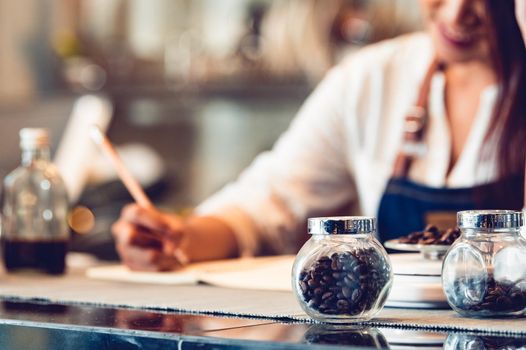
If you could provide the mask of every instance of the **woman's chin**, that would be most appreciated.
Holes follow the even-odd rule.
[[[446,64],[458,64],[474,62],[478,61],[482,63],[487,62],[478,55],[471,50],[450,48],[451,47],[436,47],[436,51],[438,59],[442,62]]]
[[[487,58],[482,58],[484,50],[480,46],[480,42],[474,42],[469,45],[465,44],[461,45],[445,38],[435,27],[431,32],[434,47],[438,58],[446,64],[466,63],[475,61],[486,62]]]

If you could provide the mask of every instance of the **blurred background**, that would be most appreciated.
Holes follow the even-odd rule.
[[[94,250],[102,257],[112,258],[115,254],[107,243],[109,225],[117,216],[123,204],[131,200],[108,164],[80,141],[81,126],[67,134],[65,130],[98,113],[112,141],[119,147],[125,161],[158,205],[169,210],[185,212],[230,181],[260,152],[269,148],[286,128],[304,100],[328,70],[344,56],[370,43],[420,29],[418,0],[21,0],[0,0],[0,108],[1,136],[0,176],[4,176],[19,164],[18,130],[23,127],[47,127],[51,132],[56,163],[61,163],[70,191],[79,224],[71,223],[74,231],[85,235],[77,235],[77,247],[100,246]]]

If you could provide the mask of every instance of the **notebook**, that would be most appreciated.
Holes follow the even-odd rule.
[[[89,278],[125,282],[173,285],[179,285],[203,283],[221,287],[245,289],[285,291],[291,291],[291,272],[295,255],[280,256],[233,259],[191,264],[179,270],[167,272],[144,272],[132,271],[123,265],[100,266],[87,269],[86,274]]]

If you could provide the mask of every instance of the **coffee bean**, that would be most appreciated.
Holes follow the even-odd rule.
[[[311,308],[315,309],[317,308],[319,304],[316,300],[313,299],[309,301],[307,305]]]
[[[327,292],[322,295],[322,300],[325,300],[333,296],[333,293],[331,292]]]
[[[515,291],[510,294],[510,297],[512,305],[524,305],[526,296],[524,293],[516,292]]]
[[[354,275],[353,277],[345,276],[344,278],[344,282],[347,286],[351,287],[355,284],[356,280],[354,279]]]
[[[322,257],[316,262],[321,265],[321,264],[330,263],[331,259],[330,258],[325,256],[326,257]]]
[[[347,300],[343,299],[339,299],[336,304],[338,309],[340,310],[344,310],[348,308],[349,306],[349,304]]]
[[[308,281],[308,286],[311,287],[317,287],[319,284],[317,280],[313,278]]]
[[[352,271],[352,272],[355,276],[358,275],[358,276],[362,273],[360,272],[361,270],[361,265],[355,265]]]
[[[335,279],[339,279],[344,275],[340,272],[333,272],[332,275],[333,278]]]
[[[304,281],[300,280],[299,283],[301,290],[303,294],[307,293],[308,287],[308,286]]]
[[[337,271],[341,270],[343,265],[342,266],[342,262],[337,258],[333,258],[335,259],[331,259],[331,266],[332,270]]]
[[[361,293],[362,289],[356,289],[352,292],[351,301],[354,303],[356,303],[361,296]]]
[[[324,275],[322,279],[323,279],[324,282],[331,283],[333,280],[332,276],[328,275]]]

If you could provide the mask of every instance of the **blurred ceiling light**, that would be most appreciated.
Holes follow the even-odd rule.
[[[66,80],[72,87],[90,91],[97,91],[103,88],[107,79],[106,71],[100,66],[94,63],[89,59],[82,57],[72,57],[65,60],[64,76]]]
[[[99,66],[95,64],[90,64],[82,68],[80,75],[80,81],[83,87],[88,90],[95,91],[100,90],[104,85],[106,81],[106,72]]]
[[[72,230],[80,234],[88,234],[93,228],[95,224],[95,217],[93,213],[89,208],[82,206],[76,206],[70,213],[68,219],[68,223]]]

